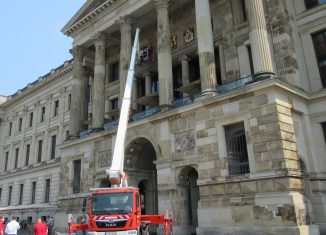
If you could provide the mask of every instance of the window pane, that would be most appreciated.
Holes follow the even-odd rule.
[[[74,169],[73,173],[74,175],[73,182],[73,193],[79,193],[80,191],[81,172],[81,160],[77,160],[73,162],[73,171]]]
[[[312,35],[316,56],[319,70],[321,78],[322,85],[325,89],[326,87],[326,30],[319,32]]]

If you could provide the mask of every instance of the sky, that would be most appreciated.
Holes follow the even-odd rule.
[[[8,96],[23,88],[29,83],[48,73],[52,69],[56,68],[73,57],[69,52],[72,46],[72,39],[66,36],[60,31],[86,1],[86,0],[14,0],[7,1],[2,0],[0,3],[1,14],[0,15],[0,44],[1,48],[0,65],[0,95]]]

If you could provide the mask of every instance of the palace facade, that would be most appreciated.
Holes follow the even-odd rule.
[[[129,185],[139,187],[145,199],[145,214],[162,213],[168,210],[174,217],[174,234],[287,234],[291,235],[326,234],[326,5],[324,0],[88,0],[61,30],[66,35],[73,38],[72,59],[9,97],[0,97],[0,213],[8,217],[13,214],[32,222],[39,216],[53,215],[57,232],[66,230],[67,214],[81,215],[87,212],[87,198],[90,188],[107,186],[105,170],[110,166],[116,135],[120,107],[131,54],[132,42],[136,27],[141,29],[132,98],[132,108],[125,146],[125,170],[129,176]]]

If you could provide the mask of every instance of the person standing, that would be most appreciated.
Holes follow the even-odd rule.
[[[4,235],[4,219],[2,215],[0,215],[0,235]]]
[[[37,221],[37,222],[34,227],[34,234],[37,235],[47,235],[48,233],[48,227],[46,223],[43,223],[42,219],[40,217]]]
[[[12,220],[6,225],[6,227],[5,231],[6,235],[17,235],[17,231],[20,229],[20,225],[19,224],[16,220],[17,218],[16,216],[12,216]]]
[[[47,216],[47,220],[46,221],[48,229],[48,234],[51,235],[52,235],[52,230],[54,226],[54,220],[51,216]]]

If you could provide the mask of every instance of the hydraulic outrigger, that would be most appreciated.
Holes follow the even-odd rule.
[[[149,225],[153,225],[164,224],[164,234],[172,233],[172,219],[168,212],[157,215],[141,215],[141,196],[138,188],[132,187],[128,187],[126,174],[123,170],[124,166],[124,145],[128,124],[131,99],[132,86],[134,77],[134,70],[139,39],[138,41],[140,29],[137,29],[134,42],[125,88],[123,99],[120,112],[120,116],[113,156],[110,169],[106,171],[111,188],[99,188],[91,189],[90,205],[87,224],[74,224],[70,215],[68,219],[69,229],[68,233],[78,230],[87,230],[89,235],[137,235],[141,234],[144,235],[148,234]]]

